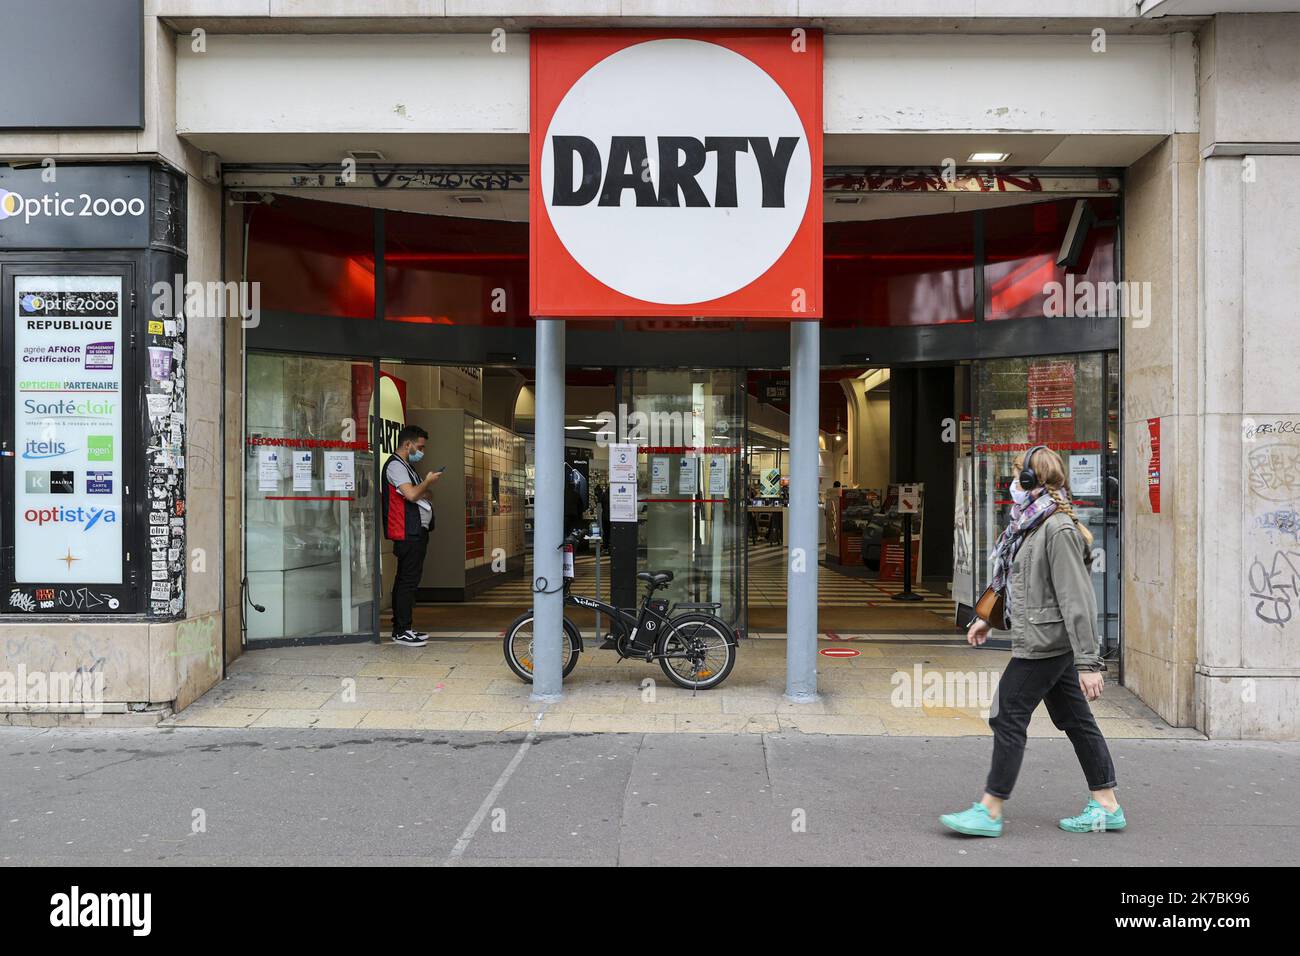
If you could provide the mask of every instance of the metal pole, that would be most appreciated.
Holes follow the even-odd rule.
[[[814,321],[791,322],[791,390],[788,528],[785,533],[788,545],[787,668],[786,699],[797,702],[810,702],[817,699],[817,609],[818,535],[817,514],[819,458],[820,324]]]
[[[533,562],[534,572],[534,647],[533,700],[558,700],[562,693],[563,560],[559,545],[563,542],[564,469],[563,465],[565,388],[564,377],[565,349],[563,320],[538,318],[536,322],[535,480]]]
[[[595,596],[598,601],[603,599],[601,591],[601,570],[600,566],[602,549],[602,538],[596,538],[595,555]],[[601,638],[601,614],[599,610],[595,610],[595,635],[598,642]],[[600,515],[600,509],[598,504],[597,514]]]

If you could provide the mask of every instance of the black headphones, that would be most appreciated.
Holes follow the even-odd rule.
[[[1023,490],[1029,491],[1040,485],[1040,480],[1030,465],[1033,456],[1039,449],[1046,449],[1047,445],[1039,444],[1030,449],[1023,459],[1024,464],[1020,472],[1019,481]]]

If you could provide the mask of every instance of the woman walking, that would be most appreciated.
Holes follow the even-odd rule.
[[[993,555],[993,591],[1004,598],[1004,619],[993,622],[977,618],[968,628],[967,639],[971,645],[984,644],[993,625],[1011,632],[1012,656],[998,684],[996,707],[989,722],[994,734],[993,758],[983,798],[965,811],[941,815],[940,823],[956,832],[974,836],[1000,836],[1003,826],[1003,804],[1010,796],[1022,763],[1031,714],[1044,701],[1053,724],[1068,735],[1085,776],[1091,796],[1080,815],[1059,820],[1059,828],[1071,832],[1122,830],[1128,825],[1114,795],[1115,773],[1107,745],[1087,702],[1101,697],[1103,686],[1096,629],[1096,601],[1089,576],[1092,536],[1075,517],[1066,485],[1063,461],[1057,453],[1040,444],[1015,461],[1011,489],[1013,501],[1009,524],[1000,537]]]

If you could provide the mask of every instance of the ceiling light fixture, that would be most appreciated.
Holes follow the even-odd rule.
[[[1002,163],[1007,161],[1011,154],[1004,152],[973,152],[969,156],[967,161],[971,163],[983,164]]]

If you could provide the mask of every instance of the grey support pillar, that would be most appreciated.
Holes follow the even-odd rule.
[[[796,321],[791,323],[790,442],[788,529],[787,681],[785,698],[798,702],[809,702],[817,699],[818,503],[819,465],[820,323],[815,321]]]
[[[533,559],[534,666],[532,700],[558,700],[562,692],[562,657],[563,575],[562,552],[556,548],[563,540],[564,475],[565,325],[563,320],[538,318],[536,322],[536,371],[534,528]],[[543,582],[548,593],[541,593],[539,587]]]

